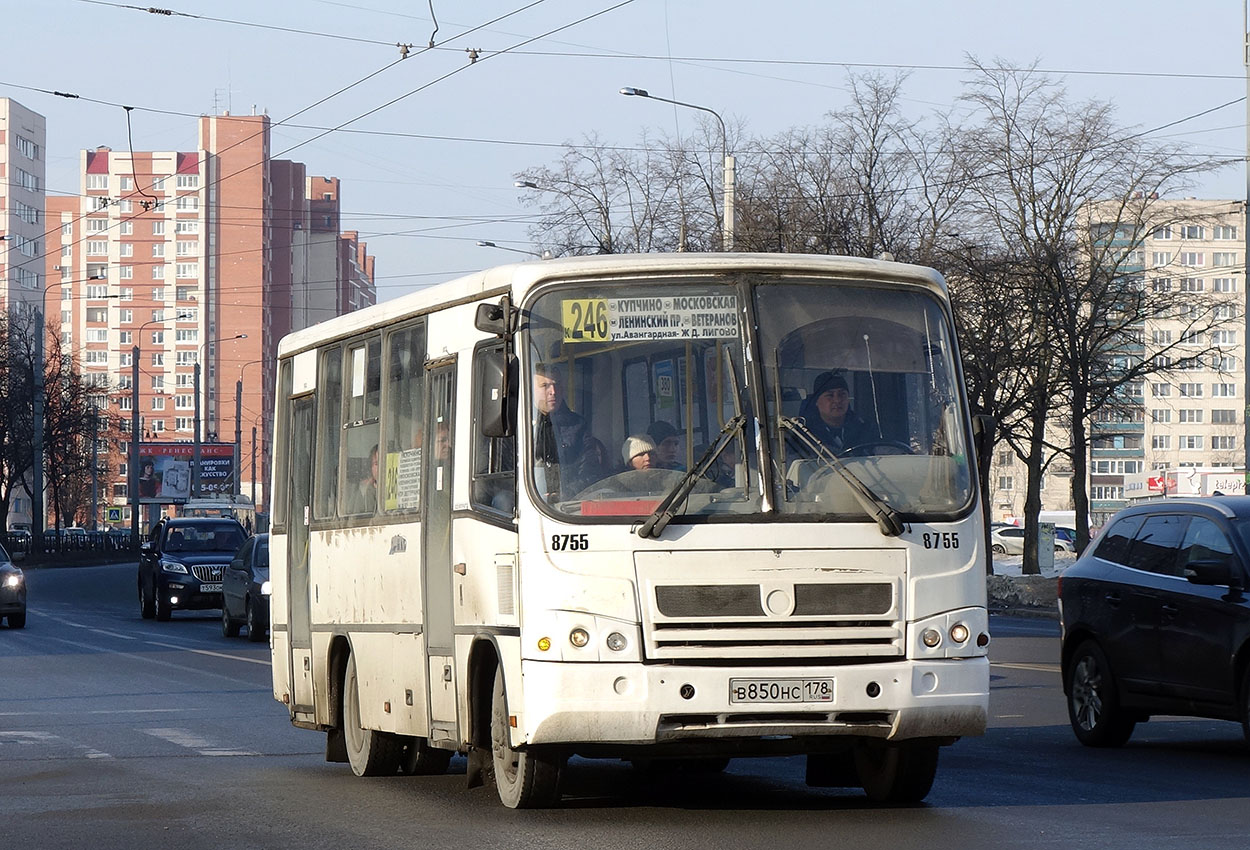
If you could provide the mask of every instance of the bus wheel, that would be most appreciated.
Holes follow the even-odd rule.
[[[542,808],[555,805],[560,801],[559,783],[563,759],[533,749],[515,750],[510,746],[510,726],[507,708],[502,668],[496,668],[492,697],[490,732],[492,755],[492,774],[500,800],[509,808]]]
[[[440,749],[430,746],[426,737],[403,737],[403,751],[400,761],[400,771],[406,775],[441,775],[446,772],[453,753],[449,750]]]
[[[355,775],[362,776],[393,775],[398,771],[401,743],[394,735],[362,728],[359,706],[359,689],[354,655],[349,655],[344,676],[344,682],[341,690],[343,703],[341,714],[345,741],[349,763]]]
[[[877,803],[918,803],[927,795],[935,779],[938,762],[939,745],[931,743],[910,743],[893,745],[870,742],[855,747],[854,760],[860,783],[869,799]]]

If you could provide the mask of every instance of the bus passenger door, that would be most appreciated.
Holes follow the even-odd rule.
[[[452,439],[454,432],[455,362],[448,365],[439,365],[428,372],[423,468],[424,475],[423,520],[423,619],[428,668],[430,725],[430,741],[459,741],[456,712],[456,692],[454,656],[451,526],[452,500]]]
[[[311,397],[293,400],[289,446],[289,505],[287,566],[288,574],[288,635],[291,657],[289,661],[294,713],[313,714],[314,708],[311,661],[311,640],[309,578],[309,524],[311,516],[311,475],[314,433],[314,401]]]

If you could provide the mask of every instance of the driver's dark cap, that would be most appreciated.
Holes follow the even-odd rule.
[[[817,376],[814,383],[813,390],[813,397],[818,397],[825,392],[832,390],[841,389],[849,393],[849,387],[845,378],[842,373],[833,371],[826,371]]]

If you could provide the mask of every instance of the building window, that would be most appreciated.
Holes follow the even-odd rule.
[[[156,419],[150,423],[150,428],[153,433],[162,433],[165,429],[164,420]]]
[[[193,417],[176,417],[175,420],[176,426],[176,430],[181,431],[189,431],[193,430]]]
[[[1151,280],[1151,289],[1153,292],[1160,293],[1170,292],[1172,289],[1172,282],[1170,278],[1155,278]]]
[[[191,188],[197,188],[199,185],[199,176],[196,174],[178,174],[176,177],[176,188],[184,189]]]
[[[92,307],[86,309],[86,321],[93,323],[102,323],[107,321],[107,308],[101,307]]]
[[[1204,279],[1192,278],[1181,278],[1180,292],[1201,292],[1205,290],[1205,283]]]
[[[151,375],[151,389],[155,391],[164,391],[164,376],[160,375]]]
[[[1216,267],[1237,267],[1237,252],[1213,252],[1212,257],[1212,265]]]
[[[1212,332],[1212,343],[1217,346],[1222,345],[1235,345],[1237,340],[1237,333],[1233,330],[1220,330]]]
[[[151,365],[157,367],[164,366],[164,360],[165,356],[163,352],[154,352],[151,356]]]
[[[99,233],[107,231],[108,227],[108,223],[107,219],[93,218],[87,220],[87,233]]]
[[[1205,252],[1184,251],[1179,253],[1179,262],[1182,266],[1191,267],[1201,267],[1205,265]]]
[[[1213,281],[1213,291],[1223,293],[1232,293],[1238,291],[1237,282],[1235,278],[1215,278]]]
[[[133,310],[128,308],[119,310],[119,321],[124,324],[133,322]]]
[[[151,249],[153,258],[163,258],[165,255],[165,243],[162,242],[152,243]]]
[[[1198,398],[1203,397],[1203,385],[1200,383],[1181,383],[1179,386],[1179,393],[1181,397],[1194,398]]]
[[[153,287],[151,297],[153,301],[165,301],[165,287],[161,286],[159,287]]]
[[[1180,229],[1182,239],[1191,240],[1200,240],[1204,239],[1204,227],[1200,225],[1183,225]]]
[[[176,286],[176,301],[192,301],[196,300],[196,288],[188,286]]]
[[[164,330],[160,331],[153,331],[151,334],[151,340],[152,344],[164,344]]]
[[[109,178],[107,174],[86,174],[86,188],[89,190],[108,190],[108,184]]]
[[[1203,422],[1203,411],[1200,409],[1182,409],[1178,411],[1178,419],[1179,423],[1196,424]]]
[[[193,409],[193,396],[190,394],[180,394],[175,396],[175,409],[188,410]]]
[[[158,309],[151,312],[151,321],[156,322],[165,321],[164,310],[162,309]]]
[[[40,146],[36,143],[19,134],[15,134],[15,147],[22,155],[29,159],[36,160],[40,160]]]
[[[120,410],[127,411],[133,410],[133,396],[128,395],[119,397],[119,406]]]
[[[1170,265],[1172,260],[1172,253],[1167,251],[1156,251],[1151,253],[1151,263],[1153,267],[1161,268]]]
[[[134,253],[134,244],[128,242],[120,244],[120,256],[125,257],[132,257]]]
[[[1212,424],[1233,424],[1237,422],[1237,411],[1233,409],[1215,409],[1211,411],[1211,420]]]
[[[1186,451],[1199,450],[1203,450],[1204,438],[1200,435],[1181,435],[1178,440],[1179,448]]]
[[[176,241],[176,252],[177,256],[192,256],[196,254],[199,242],[194,241]]]
[[[86,244],[87,248],[88,255],[107,255],[108,251],[108,240],[88,240]],[[62,246],[66,248],[71,246]],[[62,253],[64,257],[64,249]]]
[[[1152,436],[1152,449],[1157,450],[1166,450],[1171,448],[1171,440],[1170,435],[1156,435]]]
[[[154,264],[151,268],[151,273],[152,279],[164,280],[165,276],[165,268],[164,264]]]
[[[194,211],[199,209],[199,199],[197,195],[183,195],[176,198],[176,209],[180,211]]]
[[[157,191],[164,191],[167,176],[154,176],[151,186],[152,190]]]
[[[1166,383],[1160,383],[1156,382],[1151,384],[1152,397],[1167,397],[1171,395],[1171,386]]]
[[[198,342],[198,329],[178,329],[176,332],[176,342]]]
[[[1218,240],[1236,240],[1238,237],[1238,228],[1234,226],[1222,225],[1213,226],[1213,239]]]
[[[124,221],[120,223],[119,233],[122,235],[133,235],[133,221]]]
[[[1224,436],[1213,436],[1211,440],[1211,446],[1212,450],[1232,450],[1236,448],[1236,437],[1226,435]]]
[[[165,234],[165,220],[152,221],[152,234],[158,236]]]
[[[1014,480],[1013,476],[1008,475],[1004,475],[998,477],[998,490],[1003,491],[1009,491],[1014,490]]]
[[[198,263],[176,263],[176,278],[181,279],[196,279],[199,275],[199,270]]]
[[[152,399],[152,410],[165,410],[165,398],[162,396],[154,396]]]
[[[119,344],[124,345],[133,345],[133,331],[119,331]]]
[[[84,362],[88,365],[102,365],[107,363],[108,356],[108,352],[104,350],[87,350],[85,353]]]
[[[1236,357],[1229,355],[1214,355],[1211,360],[1211,368],[1216,371],[1223,372],[1232,372],[1236,370]]]
[[[177,220],[175,223],[175,232],[179,234],[197,234],[199,231],[199,220]]]
[[[1236,397],[1236,384],[1230,383],[1214,383],[1212,386],[1212,396],[1220,398],[1231,398]],[[1201,385],[1197,385],[1199,388],[1199,396],[1201,393]]]
[[[85,342],[90,343],[106,343],[108,340],[108,328],[87,328],[85,334]]]

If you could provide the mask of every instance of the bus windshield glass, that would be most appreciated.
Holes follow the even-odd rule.
[[[781,513],[860,518],[864,512],[863,487],[874,500],[901,514],[924,518],[957,513],[972,503],[972,479],[960,395],[952,382],[957,375],[948,323],[938,301],[922,291],[848,282],[759,285],[754,290],[754,311],[758,324],[777,501]]]
[[[675,521],[743,517],[771,511],[771,517],[863,522],[868,503],[914,517],[956,514],[972,503],[971,473],[958,394],[948,322],[937,298],[916,289],[841,280],[751,274],[687,279],[563,287],[536,298],[525,323],[527,381],[531,410],[520,418],[530,429],[527,469],[533,494],[559,515],[641,522],[676,491]],[[767,440],[769,475],[761,476],[761,443]],[[754,357],[758,359],[764,385],[753,387]],[[760,349],[748,359],[748,343]],[[752,342],[747,323],[758,330]]]

